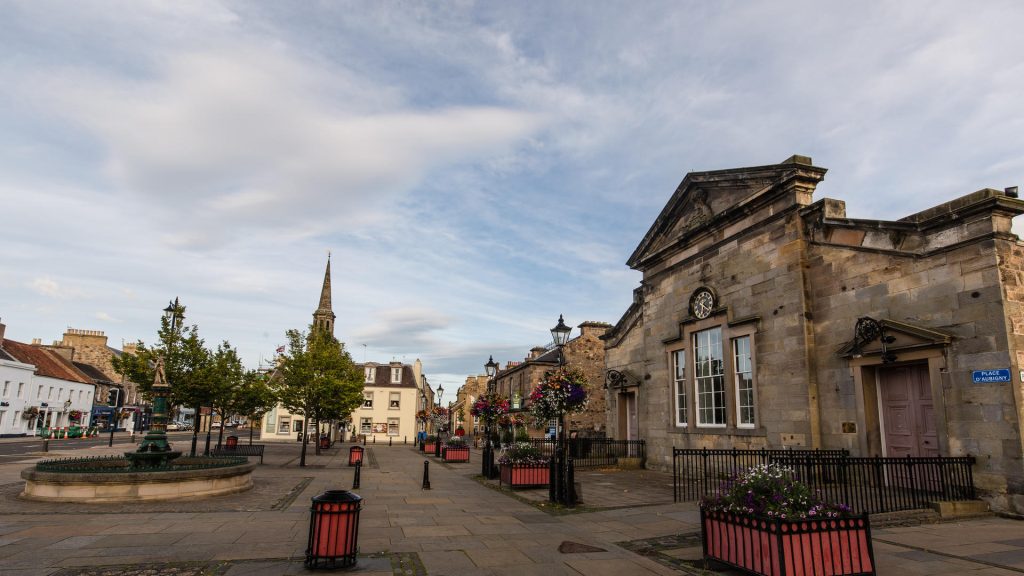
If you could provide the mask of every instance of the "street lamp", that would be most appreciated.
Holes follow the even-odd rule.
[[[492,442],[491,418],[489,417],[484,419],[485,429],[485,438],[482,467],[482,476],[488,479],[492,478],[494,474],[494,458]],[[496,384],[495,379],[499,365],[493,359],[493,354],[485,365],[486,372],[488,379],[487,389],[489,401],[493,401],[493,396]]]
[[[570,464],[567,458],[565,424],[564,420],[565,414],[564,409],[559,412],[556,427],[556,443],[555,456],[552,462],[552,481],[549,493],[549,500],[554,503],[560,503],[570,506],[575,504],[575,496],[572,492],[574,488],[569,480],[570,472]],[[565,362],[563,348],[568,341],[572,329],[564,323],[563,317],[560,313],[557,325],[550,330],[554,344],[558,350],[558,364],[559,370],[563,367]]]
[[[440,423],[435,418],[435,427],[439,428],[435,432],[436,439],[435,444],[435,457],[441,457],[441,437],[440,435],[441,429]],[[436,405],[439,410],[441,407],[441,400],[444,391],[443,386],[439,384],[437,390],[438,392]]]

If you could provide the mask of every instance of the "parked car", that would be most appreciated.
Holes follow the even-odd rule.
[[[221,422],[215,422],[211,423],[211,429],[215,429],[214,430],[222,428],[221,427]]]
[[[182,429],[180,423],[176,422],[168,422],[166,426],[166,430],[169,431],[178,431]]]

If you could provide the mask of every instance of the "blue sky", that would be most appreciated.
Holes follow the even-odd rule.
[[[845,200],[850,217],[896,219],[981,188],[1019,185],[1024,174],[1024,42],[1024,5],[1016,0],[977,2],[379,2],[50,2],[0,2],[0,316],[12,340],[58,340],[66,327],[105,331],[111,342],[153,340],[161,310],[177,295],[210,345],[227,338],[252,366],[284,342],[285,329],[306,327],[316,306],[327,252],[332,252],[336,333],[358,361],[421,360],[432,383],[458,386],[493,354],[500,362],[521,359],[532,346],[546,343],[560,312],[574,326],[586,320],[617,322],[641,277],[623,265],[686,172],[768,164],[802,153],[830,171],[815,196]]]

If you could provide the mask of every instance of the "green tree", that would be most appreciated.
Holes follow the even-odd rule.
[[[242,384],[236,392],[234,409],[238,414],[245,415],[250,425],[250,444],[252,444],[254,428],[266,413],[273,409],[278,400],[276,395],[269,382],[270,378],[267,373],[249,369],[244,375]]]
[[[346,417],[362,404],[363,377],[343,345],[327,331],[313,328],[308,335],[297,330],[288,330],[288,352],[283,358],[276,377],[273,381],[281,404],[294,414],[305,415],[307,433],[303,435],[300,466],[305,466],[308,432],[312,421],[317,431],[321,422],[342,419]]]
[[[197,380],[202,386],[206,399],[206,403],[220,418],[222,424],[219,430],[218,445],[222,445],[226,418],[234,413],[237,402],[236,397],[242,385],[245,371],[236,350],[225,339],[209,356],[209,360],[197,374]]]

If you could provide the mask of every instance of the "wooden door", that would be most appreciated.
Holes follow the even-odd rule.
[[[639,440],[638,427],[637,401],[635,392],[622,392],[619,396],[622,408],[619,414],[620,418],[619,426],[619,430],[625,440]]]
[[[934,413],[934,408],[927,365],[898,366],[879,370],[887,456],[894,457],[917,456],[935,456],[939,455]]]

